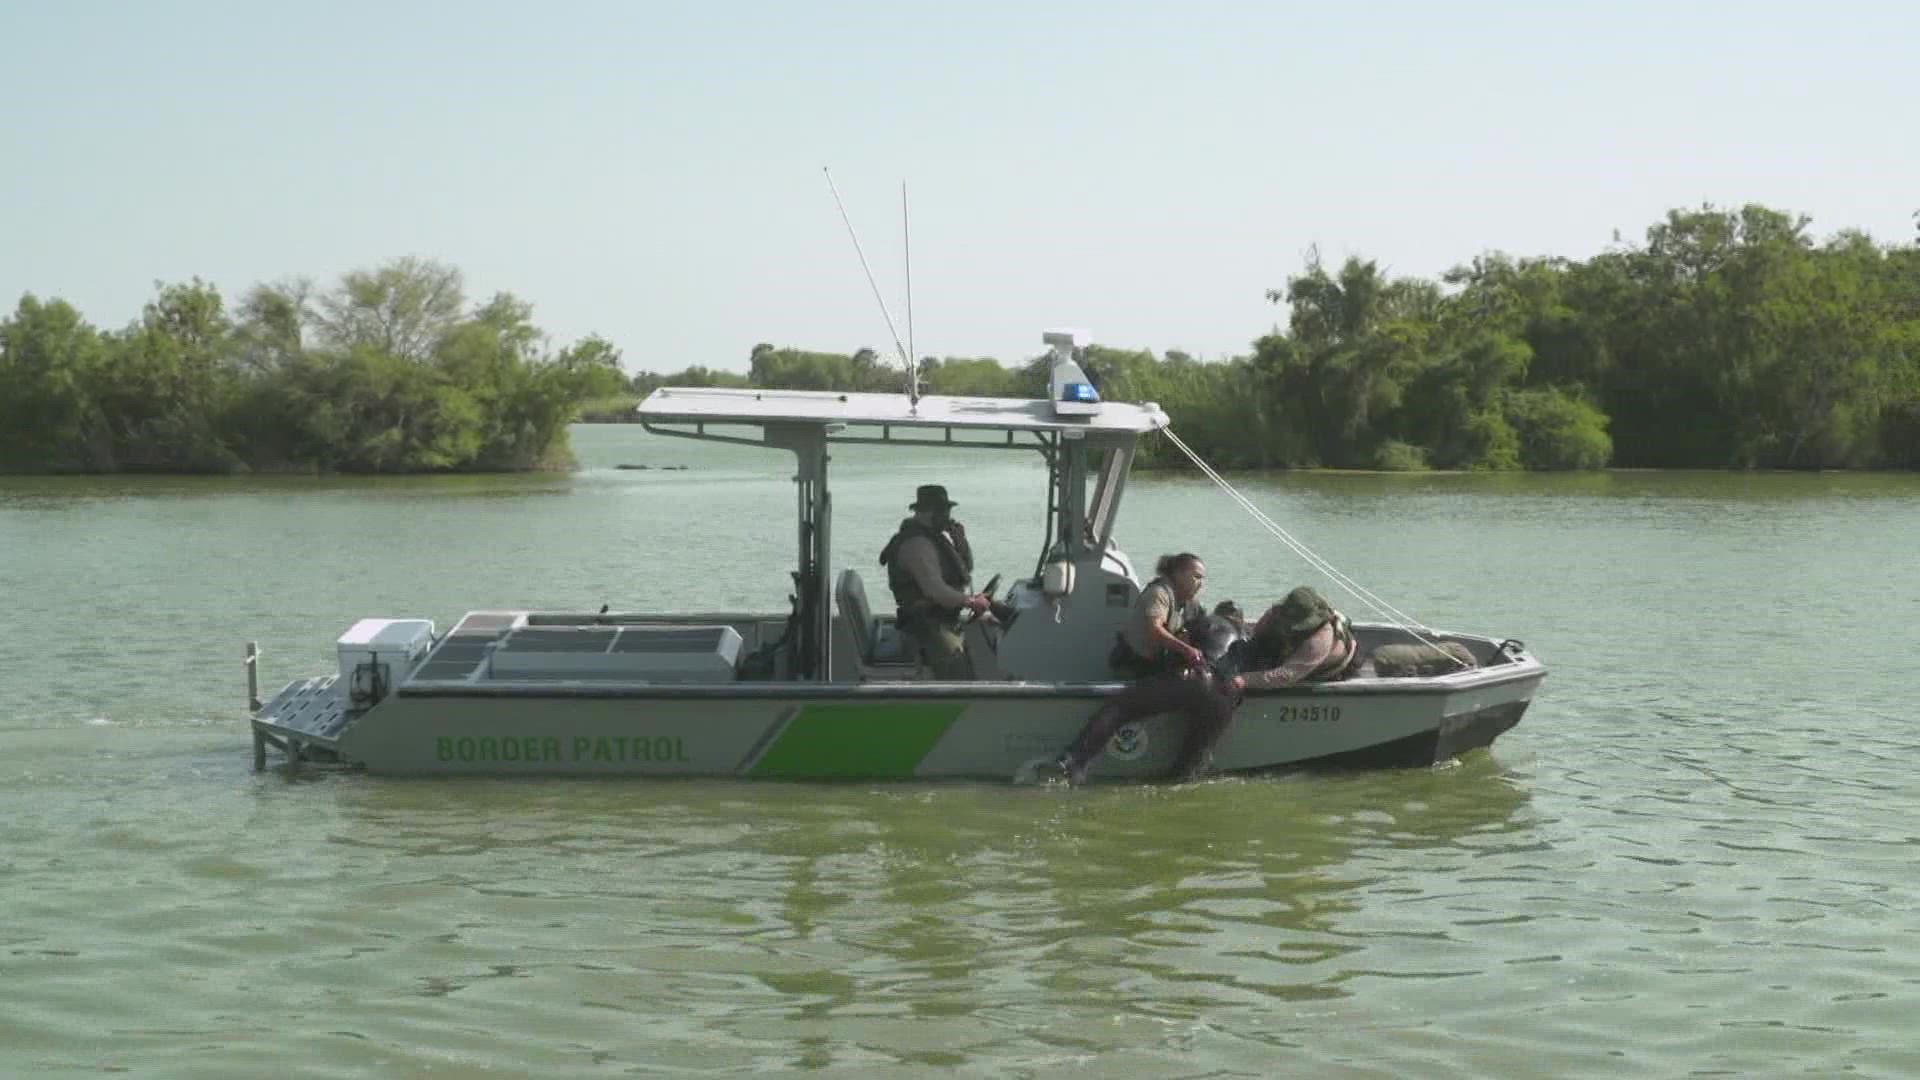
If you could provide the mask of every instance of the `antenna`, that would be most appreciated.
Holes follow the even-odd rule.
[[[831,176],[830,169],[823,167],[829,187],[854,245],[862,267],[876,301],[880,308],[896,347],[907,369],[911,404],[917,408],[917,388],[913,364],[878,289],[877,285],[854,228]]]
[[[906,293],[906,309],[908,352],[908,377],[910,402],[917,404],[919,386],[918,373],[918,357],[914,342],[914,331],[912,301],[910,223],[908,204],[907,183],[903,180],[901,185],[902,193],[903,241]]]

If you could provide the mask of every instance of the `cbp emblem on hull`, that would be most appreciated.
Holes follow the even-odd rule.
[[[1119,728],[1109,741],[1108,751],[1114,758],[1131,761],[1138,758],[1145,753],[1148,746],[1148,737],[1143,725],[1136,723],[1130,723]]]

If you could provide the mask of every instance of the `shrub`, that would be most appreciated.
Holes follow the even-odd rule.
[[[1537,470],[1578,470],[1603,468],[1611,458],[1613,446],[1607,430],[1608,417],[1593,405],[1556,387],[1511,392],[1506,401],[1506,418],[1517,436],[1520,458],[1526,468]]]

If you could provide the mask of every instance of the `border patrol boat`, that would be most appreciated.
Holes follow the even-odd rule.
[[[790,780],[1014,779],[1065,749],[1096,708],[1126,688],[1109,667],[1108,651],[1143,585],[1114,533],[1131,466],[1144,438],[1162,432],[1183,449],[1158,405],[1102,401],[1074,357],[1085,334],[1059,330],[1042,335],[1052,354],[1048,399],[661,387],[637,406],[645,429],[658,435],[760,446],[795,456],[797,509],[795,588],[788,612],[679,614],[473,610],[443,634],[425,618],[362,618],[337,639],[338,671],[290,682],[263,705],[257,697],[257,648],[246,647],[255,768],[275,750],[289,763],[343,763],[386,774],[701,776]],[[963,634],[973,680],[931,681],[888,614],[874,611],[857,570],[833,571],[830,448],[846,444],[1040,454],[1048,469],[1043,551],[1033,573],[998,596],[1015,615],[1000,626],[977,620]],[[1416,766],[1437,764],[1489,743],[1520,720],[1546,670],[1521,643],[1394,622],[1352,624],[1362,650],[1393,643],[1461,643],[1478,666],[1427,677],[1359,677],[1248,693],[1214,755],[1215,770],[1233,774],[1302,766]],[[1185,730],[1179,716],[1142,717],[1120,728],[1091,769],[1092,779],[1154,779],[1173,767]]]

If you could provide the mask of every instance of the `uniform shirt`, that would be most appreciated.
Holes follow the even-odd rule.
[[[1129,614],[1123,633],[1126,642],[1138,657],[1150,660],[1156,658],[1163,645],[1151,635],[1150,627],[1155,622],[1164,622],[1167,631],[1177,636],[1188,620],[1197,616],[1200,610],[1197,604],[1190,604],[1183,607],[1175,602],[1173,589],[1166,581],[1155,580],[1144,589]]]

